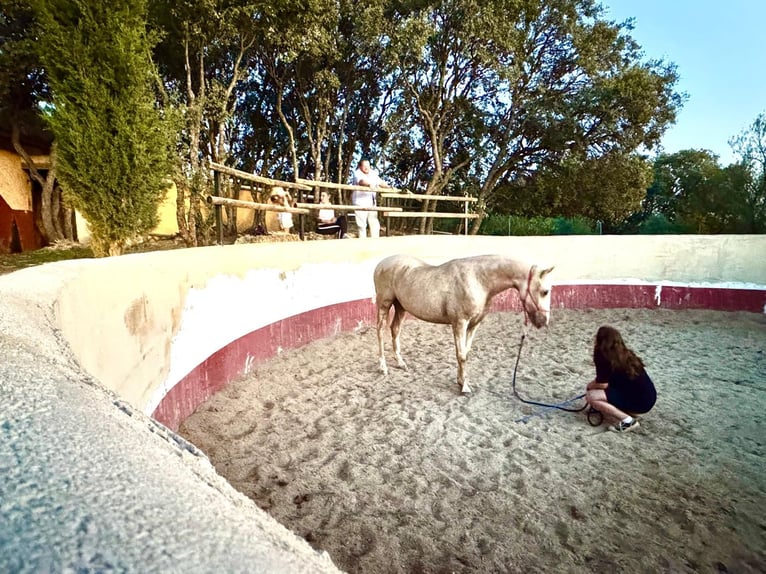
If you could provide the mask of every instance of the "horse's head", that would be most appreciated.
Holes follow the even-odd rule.
[[[525,287],[522,290],[522,303],[526,317],[535,327],[540,328],[548,325],[550,314],[550,297],[551,287],[550,282],[547,276],[553,269],[553,267],[541,270],[534,264],[530,269],[527,278]]]

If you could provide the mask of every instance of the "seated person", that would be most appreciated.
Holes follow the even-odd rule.
[[[335,211],[328,208],[326,209],[320,209],[317,216],[318,220],[316,232],[322,235],[335,235],[339,238],[346,238],[347,226],[347,219],[345,215],[335,216]],[[323,204],[329,205],[331,203],[329,199],[329,193],[323,190],[320,194],[320,205]]]
[[[267,211],[265,215],[265,223],[267,233],[278,234],[288,234],[294,225],[292,214],[288,212],[272,211]],[[295,204],[289,194],[281,187],[273,187],[269,199],[269,203],[276,206],[287,207],[294,207]]]
[[[643,361],[630,349],[626,347],[618,330],[606,325],[599,328],[594,343],[593,359],[596,370],[596,378],[587,385],[585,398],[590,407],[617,421],[609,429],[621,432],[629,431],[639,427],[639,421],[631,415],[647,413],[653,408],[656,401],[656,389],[645,369]]]

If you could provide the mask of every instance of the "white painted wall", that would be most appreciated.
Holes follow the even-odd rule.
[[[56,301],[58,325],[84,368],[100,381],[142,411],[151,413],[166,392],[193,368],[222,346],[258,328],[317,307],[373,297],[372,270],[379,260],[393,253],[410,253],[435,264],[456,257],[487,253],[504,253],[534,263],[555,265],[553,284],[620,282],[639,282],[766,287],[766,236],[592,236],[510,237],[412,236],[358,240],[235,245],[139,254],[110,259],[64,262],[71,276]]]

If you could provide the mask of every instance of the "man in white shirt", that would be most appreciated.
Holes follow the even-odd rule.
[[[380,188],[391,188],[391,186],[382,180],[376,170],[371,168],[369,160],[363,158],[358,164],[357,168],[354,172],[352,184],[369,187],[373,190]],[[376,211],[369,211],[357,210],[355,213],[355,219],[358,230],[359,239],[367,237],[367,229],[369,226],[369,231],[370,237],[379,237],[380,231],[380,223]],[[351,197],[351,203],[356,206],[363,207],[373,207],[377,204],[375,191],[353,191]]]

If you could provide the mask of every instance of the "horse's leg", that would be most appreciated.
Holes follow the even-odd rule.
[[[466,338],[466,355],[470,353],[472,346],[473,339],[477,328],[486,315],[483,314],[476,319],[476,320],[469,322],[467,329]]]
[[[468,383],[465,373],[465,369],[468,351],[467,344],[468,320],[456,320],[452,325],[455,343],[458,373],[457,380],[463,394],[471,393],[471,389]]]
[[[389,312],[391,303],[383,302],[379,299],[376,301],[377,309],[377,333],[379,352],[379,369],[384,375],[388,375],[388,371],[385,358],[383,331],[388,322]]]
[[[473,339],[478,324],[473,324],[468,327],[466,334],[466,355],[471,351]]]
[[[395,357],[400,368],[407,370],[407,367],[401,355],[400,342],[400,333],[402,321],[404,320],[405,315],[405,311],[398,300],[394,300],[393,307],[394,305],[395,312],[391,327],[392,340]]]

